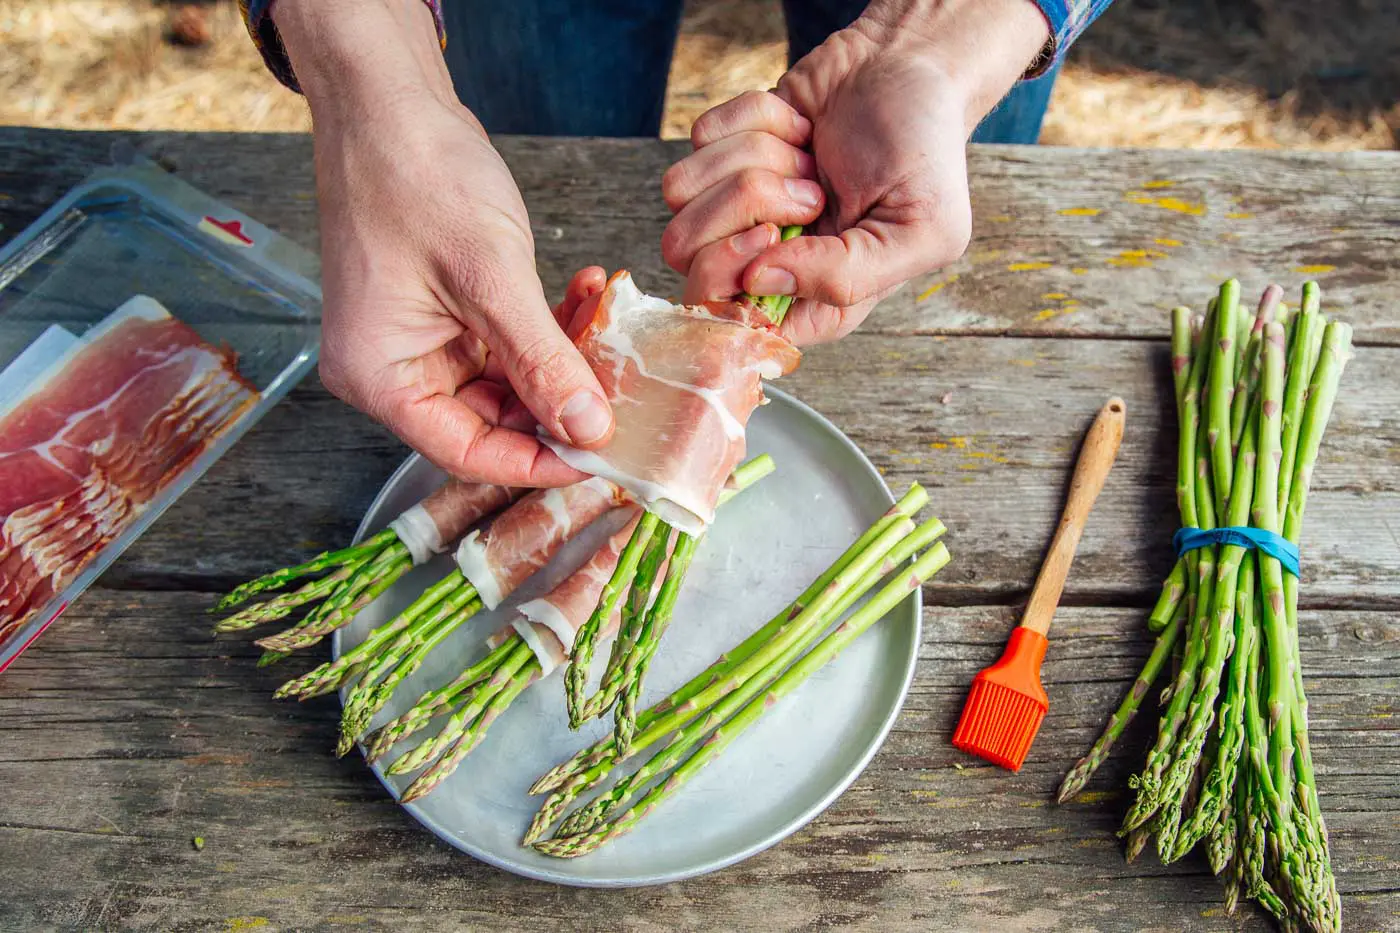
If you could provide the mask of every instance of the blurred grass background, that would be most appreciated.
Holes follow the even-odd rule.
[[[1400,0],[1118,0],[1072,50],[1048,112],[1041,143],[1056,145],[1211,148],[1400,149]],[[304,104],[268,77],[243,29],[233,0],[180,3],[163,0],[0,0],[0,123],[57,127],[302,132],[310,127]],[[746,89],[771,87],[784,68],[784,42],[779,0],[690,0],[671,74],[663,136],[684,137],[698,113]]]

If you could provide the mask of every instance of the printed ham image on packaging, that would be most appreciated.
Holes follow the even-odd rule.
[[[315,364],[321,298],[315,256],[142,160],[125,157],[126,164],[96,172],[0,250],[0,672]]]

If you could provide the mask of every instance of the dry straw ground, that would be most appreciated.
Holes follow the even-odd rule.
[[[1041,142],[1058,145],[1352,149],[1400,147],[1400,0],[1119,0],[1074,48],[1053,100]],[[0,123],[89,128],[155,128],[227,130],[305,130],[310,122],[300,101],[267,77],[241,28],[232,0],[210,0],[197,6],[210,40],[194,48],[171,42],[171,23],[183,6],[150,0],[0,0]],[[664,136],[683,136],[694,117],[712,104],[748,88],[771,86],[783,67],[783,32],[778,0],[690,0],[670,86]]]

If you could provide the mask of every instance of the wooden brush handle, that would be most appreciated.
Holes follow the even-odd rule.
[[[1045,636],[1057,606],[1087,518],[1113,464],[1122,438],[1125,420],[1125,403],[1115,396],[1101,409],[1089,431],[1077,461],[1067,502],[1048,554],[1042,566],[1020,625]]]

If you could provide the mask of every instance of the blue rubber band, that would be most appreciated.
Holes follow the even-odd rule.
[[[1255,527],[1239,526],[1230,526],[1211,529],[1184,527],[1178,530],[1173,537],[1173,544],[1178,558],[1191,550],[1218,544],[1232,545],[1249,549],[1256,549],[1278,560],[1285,571],[1296,577],[1300,577],[1300,553],[1298,547],[1279,534]]]

